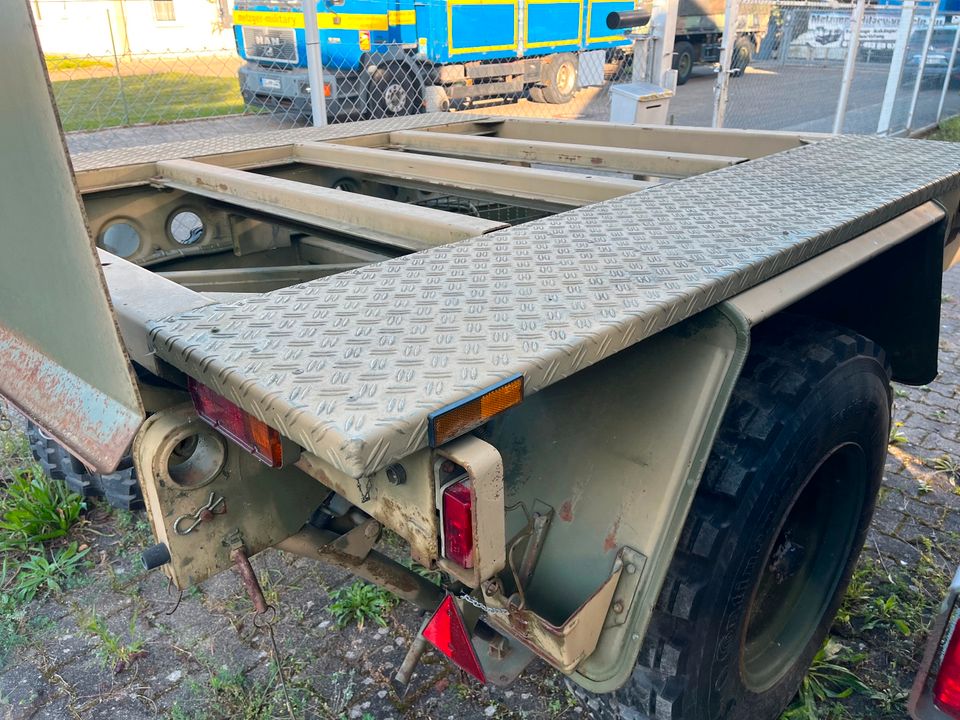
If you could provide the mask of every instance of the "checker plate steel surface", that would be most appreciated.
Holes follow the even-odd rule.
[[[541,389],[960,185],[960,147],[947,143],[853,136],[839,137],[471,239],[228,304],[208,306],[154,323],[153,336],[158,355],[216,390],[345,473],[359,479],[426,445],[428,414],[516,373],[524,373],[527,393]]]
[[[344,139],[350,137],[403,130],[422,129],[447,125],[490,121],[484,116],[468,116],[446,113],[429,114],[338,124],[320,127],[293,128],[255,133],[223,136],[215,138],[164,143],[126,148],[90,151],[71,155],[74,171],[78,172],[168,160],[201,157],[209,155],[264,149],[298,143],[315,142]]]

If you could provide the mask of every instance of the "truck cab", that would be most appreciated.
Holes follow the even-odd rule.
[[[341,0],[317,5],[326,105],[330,118],[385,117],[448,109],[450,105],[484,98],[527,95],[533,100],[554,103],[568,102],[580,86],[602,84],[607,62],[625,63],[631,46],[624,29],[608,29],[608,15],[635,10],[635,0],[578,0],[574,2],[533,2],[491,3],[456,0]],[[238,71],[242,93],[247,105],[285,110],[289,116],[309,115],[311,106],[303,17],[300,3],[277,0],[237,0],[233,16],[237,53],[248,62]]]

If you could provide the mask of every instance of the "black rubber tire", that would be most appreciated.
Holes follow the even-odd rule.
[[[549,104],[563,104],[571,101],[576,94],[578,83],[578,58],[570,53],[560,53],[551,57],[549,63],[544,64],[541,78],[543,99]]]
[[[737,71],[737,75],[742,75],[753,59],[754,47],[753,43],[750,39],[743,37],[738,37],[734,45],[733,52],[733,56],[731,60],[731,69]]]
[[[530,86],[528,89],[528,96],[531,102],[540,103],[545,103],[546,101],[544,97],[543,88],[539,86]]]
[[[48,475],[54,479],[63,480],[64,475],[60,465],[64,455],[62,447],[44,434],[42,430],[33,423],[28,421],[27,426],[27,435],[33,457]]]
[[[794,696],[813,657],[825,639],[862,546],[881,482],[890,422],[890,371],[883,351],[870,340],[845,329],[799,317],[772,321],[754,331],[753,346],[724,418],[657,603],[632,676],[620,690],[600,697],[576,690],[596,718],[680,720],[776,720]],[[794,506],[812,526],[823,525],[825,533],[841,533],[844,542],[810,542],[807,547],[832,549],[828,552],[798,550],[801,557],[828,558],[830,571],[818,575],[798,573],[792,577],[819,577],[818,585],[799,584],[812,589],[817,600],[803,632],[797,632],[769,687],[746,686],[744,645],[754,604],[767,610],[781,606],[762,603],[771,596],[757,593],[761,578],[780,577],[780,563],[789,550]],[[825,475],[819,471],[843,453],[863,460]],[[847,522],[837,523],[833,508],[839,497],[850,497]],[[794,595],[788,611],[802,613],[808,595]],[[808,487],[819,503],[810,506]]]
[[[374,113],[375,117],[384,118],[418,114],[422,111],[424,90],[422,80],[413,68],[405,64],[392,62],[379,66],[372,76],[372,86]]]
[[[694,48],[691,43],[684,41],[680,41],[675,44],[672,68],[678,72],[677,81],[677,85],[683,85],[688,81],[691,76],[694,63]]]
[[[142,493],[130,457],[124,458],[115,472],[108,474],[92,473],[78,460],[54,440],[48,437],[32,422],[27,425],[27,433],[33,456],[37,461],[52,478],[62,481],[69,490],[85,497],[102,497],[113,507],[126,510],[135,510],[143,507]]]

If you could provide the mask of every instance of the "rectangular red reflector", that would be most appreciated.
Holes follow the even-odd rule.
[[[216,429],[269,466],[274,468],[282,466],[282,447],[279,433],[246,411],[192,378],[188,378],[188,389],[198,415]]]
[[[423,637],[457,666],[482,683],[486,683],[485,675],[458,607],[452,596],[447,595],[422,631]]]
[[[952,632],[941,662],[934,687],[933,694],[936,707],[951,717],[960,719],[960,633],[954,628]]]
[[[449,485],[442,493],[442,508],[441,506],[444,552],[444,557],[467,569],[474,568],[474,544],[472,511],[473,501],[473,490],[468,480]]]

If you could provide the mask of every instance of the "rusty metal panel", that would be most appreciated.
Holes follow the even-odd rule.
[[[839,137],[471,239],[278,291],[229,306],[216,305],[158,321],[152,330],[157,354],[215,389],[348,475],[362,478],[427,444],[427,415],[520,371],[532,393],[960,186],[960,148],[946,143],[852,136]]]
[[[0,114],[0,150],[4,171],[0,179],[0,217],[3,221],[0,254],[0,392],[88,464],[102,471],[111,471],[125,452],[142,420],[143,411],[130,366],[123,348],[71,170],[27,2],[17,0],[4,4],[5,12],[0,28],[0,94],[7,104]]]

